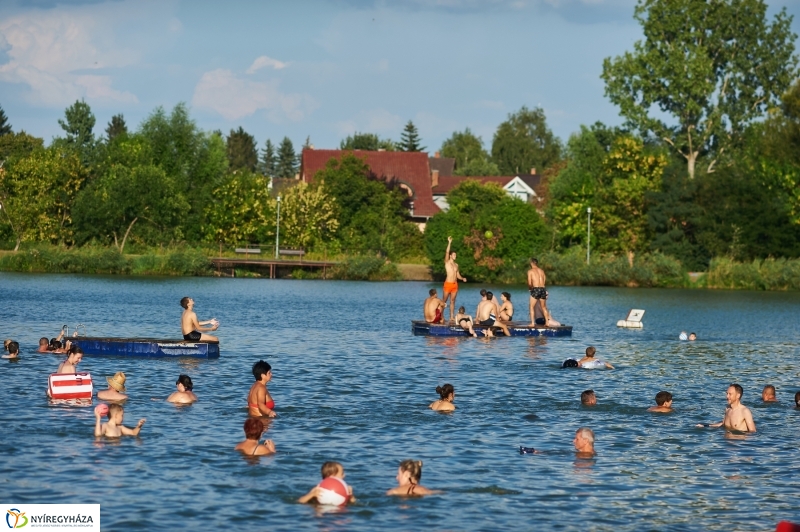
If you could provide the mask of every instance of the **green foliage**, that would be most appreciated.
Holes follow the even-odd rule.
[[[45,273],[73,273],[96,274],[131,274],[131,264],[118,250],[110,248],[95,248],[91,247],[69,250],[63,248],[41,245],[27,250],[0,256],[0,270],[7,271]]]
[[[421,145],[421,140],[417,128],[410,119],[401,134],[401,139],[397,146],[398,151],[413,152],[418,152],[423,151],[427,148]]]
[[[394,264],[380,257],[357,256],[348,258],[331,269],[331,277],[335,279],[345,280],[388,281],[397,281],[402,280],[402,275]]]
[[[740,263],[727,258],[716,258],[711,261],[705,281],[708,288],[759,290],[800,290],[800,260],[796,259],[792,260],[770,258],[763,260],[756,259],[749,263]]]
[[[255,138],[247,132],[240,126],[237,131],[232,129],[227,139],[227,154],[230,170],[236,170],[243,169],[255,173],[258,162],[258,156]]]
[[[549,167],[559,161],[561,156],[561,143],[547,126],[544,112],[540,107],[530,110],[524,106],[516,113],[509,114],[508,119],[499,125],[493,139],[492,150],[492,161],[496,163],[502,175],[526,174],[533,168],[543,169]]]
[[[221,242],[230,244],[266,242],[275,235],[275,202],[268,193],[267,187],[269,178],[242,170],[229,174],[220,186],[213,191],[214,200],[206,207],[206,225],[203,227],[206,241],[211,242]]]
[[[645,135],[652,134],[666,142],[686,159],[689,176],[694,178],[697,158],[709,154],[708,170],[713,169],[717,160],[737,147],[747,126],[772,107],[797,75],[797,59],[794,53],[796,36],[791,30],[792,17],[781,10],[770,25],[766,18],[767,5],[761,0],[730,0],[709,2],[705,0],[639,0],[634,16],[642,26],[645,39],[634,44],[634,52],[604,61],[602,77],[606,85],[606,95],[618,106],[627,123]],[[665,114],[671,114],[677,123],[674,127],[661,118]]]
[[[95,139],[93,131],[96,121],[89,105],[83,101],[77,101],[65,110],[65,120],[58,119],[58,123],[65,132],[67,137],[64,140],[64,145],[68,148],[75,151],[84,165],[88,165],[92,159],[95,146]]]
[[[262,154],[260,162],[259,171],[264,175],[271,178],[276,177],[277,163],[277,158],[275,148],[270,139],[266,139],[265,147],[262,151]]]
[[[468,127],[462,132],[455,132],[447,139],[443,143],[440,151],[444,157],[456,158],[456,167],[455,174],[462,176],[490,176],[499,175],[499,170],[496,164],[489,160],[489,155],[484,148],[482,139],[471,132]]]
[[[11,133],[0,136],[0,161],[7,161],[26,157],[36,150],[41,150],[44,145],[43,139],[31,136],[23,131],[16,133]]]
[[[288,137],[284,137],[279,147],[277,165],[275,171],[277,177],[282,178],[294,178],[297,172],[297,157],[294,150],[292,142]]]
[[[311,185],[301,182],[285,191],[282,198],[281,215],[281,238],[282,244],[293,248],[310,249],[314,247],[331,241],[339,226],[339,222],[336,218],[336,208],[335,201],[328,192],[323,181],[317,180]]]
[[[212,264],[208,258],[201,252],[193,249],[175,249],[165,253],[150,253],[134,257],[131,261],[131,272],[136,275],[190,276],[202,276],[211,275],[213,271]]]
[[[450,210],[438,213],[427,224],[424,236],[425,249],[434,274],[444,274],[444,258],[448,235],[453,237],[452,251],[456,251],[460,270],[465,277],[481,281],[492,281],[512,277],[519,273],[529,258],[543,251],[549,242],[549,232],[534,206],[509,196],[502,188],[495,184],[484,185],[474,180],[466,180],[450,191],[447,196]],[[487,238],[486,231],[491,231],[491,238]]]
[[[127,134],[128,132],[126,123],[122,114],[117,114],[112,116],[112,118],[106,128],[106,135],[108,142],[113,142],[116,138]]]
[[[8,122],[8,118],[1,106],[0,107],[0,136],[11,134],[13,131],[11,124]]]
[[[376,151],[380,149],[388,151],[395,151],[397,148],[394,142],[389,139],[381,139],[377,134],[369,133],[362,133],[356,132],[351,136],[349,135],[340,142],[340,150],[361,150]]]
[[[585,248],[573,247],[565,253],[548,252],[539,257],[540,266],[546,271],[549,285],[567,285],[663,287],[680,287],[688,285],[688,279],[680,263],[671,257],[658,253],[639,255],[631,265],[625,256],[610,254],[592,254],[590,265],[586,264]]]

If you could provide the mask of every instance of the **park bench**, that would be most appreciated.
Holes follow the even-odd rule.
[[[280,255],[292,256],[296,256],[301,258],[305,255],[305,251],[301,249],[280,249],[279,252]]]
[[[259,248],[236,248],[234,253],[241,254],[259,254],[261,253],[261,249]]]

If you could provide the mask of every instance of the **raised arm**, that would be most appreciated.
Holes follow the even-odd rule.
[[[147,419],[140,419],[135,428],[131,429],[124,426],[120,426],[120,431],[122,435],[137,436],[140,432],[141,428]]]
[[[452,236],[448,236],[448,242],[445,255],[445,263],[449,260],[450,256],[450,252],[452,240]]]
[[[95,422],[94,435],[95,437],[99,437],[102,436],[101,415],[97,412],[95,412],[96,424]]]

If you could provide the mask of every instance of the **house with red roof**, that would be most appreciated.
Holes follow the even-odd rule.
[[[528,203],[536,203],[540,200],[534,189],[540,184],[541,176],[535,173],[534,169],[530,175],[525,174],[510,176],[441,176],[434,170],[432,174],[432,192],[434,203],[442,210],[447,210],[449,207],[446,196],[449,191],[465,180],[475,180],[484,184],[494,183],[500,186],[510,195]]]

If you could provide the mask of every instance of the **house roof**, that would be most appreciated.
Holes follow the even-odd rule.
[[[492,183],[496,183],[502,187],[504,187],[513,180],[517,176],[471,176],[467,177],[461,176],[453,176],[441,177],[440,175],[438,186],[432,189],[432,193],[435,195],[444,195],[460,183],[466,180],[472,180],[481,182],[483,184]]]
[[[452,176],[455,168],[455,158],[429,157],[429,163],[431,172],[438,170],[440,177]]]
[[[516,177],[520,178],[522,181],[532,189],[535,189],[541,182],[541,174],[518,174]]]
[[[352,154],[365,160],[372,174],[377,178],[390,182],[394,181],[410,188],[414,204],[413,215],[419,217],[430,217],[441,210],[433,201],[431,186],[431,176],[428,155],[423,152],[403,152],[352,150],[338,150],[304,149],[302,153],[300,174],[303,181],[311,182],[318,171],[322,170],[330,159],[340,158],[345,154]]]

